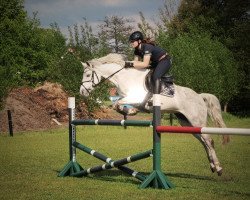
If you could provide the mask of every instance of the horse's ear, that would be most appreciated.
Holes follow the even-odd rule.
[[[90,66],[88,62],[84,63],[85,62],[81,62],[82,66],[85,68],[89,66]]]

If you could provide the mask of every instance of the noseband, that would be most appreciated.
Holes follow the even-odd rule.
[[[86,91],[90,94],[90,93],[89,89],[86,88],[84,84],[84,83],[88,83],[91,82],[92,83],[92,87],[95,88],[98,84],[99,86],[100,81],[98,76],[96,72],[91,70],[92,71],[91,78],[91,79],[87,81],[83,81],[82,84],[82,85]],[[98,82],[96,85],[94,80],[96,76]]]

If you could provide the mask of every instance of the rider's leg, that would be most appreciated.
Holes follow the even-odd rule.
[[[154,83],[157,79],[159,79],[166,74],[169,70],[171,66],[171,64],[170,59],[164,59],[160,61],[155,68],[153,74],[153,79]]]
[[[153,85],[157,79],[161,79],[161,77],[163,77],[169,70],[171,66],[171,64],[170,59],[165,59],[161,60],[155,68],[152,76],[153,78]],[[154,88],[154,87],[155,86],[151,87]],[[160,87],[161,89],[161,86]]]

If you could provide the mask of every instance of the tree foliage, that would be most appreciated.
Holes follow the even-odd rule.
[[[69,38],[69,42],[68,46],[74,49],[74,53],[78,58],[79,59],[83,61],[86,61],[93,58],[97,55],[99,54],[99,41],[98,37],[94,34],[92,28],[88,23],[86,19],[84,17],[84,21],[83,25],[73,24],[73,28],[69,26],[68,28],[70,36]]]
[[[144,16],[142,12],[139,12],[140,18],[141,21],[137,24],[139,29],[143,34],[146,38],[155,38],[156,34],[157,36],[158,31],[150,24],[149,23]]]
[[[234,59],[234,69],[236,75],[235,78],[231,78],[231,81],[235,83],[235,90],[239,91],[228,94],[224,94],[223,98],[228,100],[227,104],[230,100],[237,98],[249,99],[249,33],[249,1],[217,0],[183,0],[181,5],[179,8],[178,13],[170,22],[165,24],[169,36],[176,39],[180,37],[184,34],[189,34],[190,36],[194,33],[197,35],[209,35],[212,42],[216,43],[220,42],[224,47],[228,49],[227,54],[223,59],[229,58]],[[230,79],[230,70],[233,70],[227,65],[221,65],[224,66],[226,71],[228,70],[229,74],[224,73],[225,78]],[[224,90],[230,93],[230,92],[224,84]],[[240,95],[235,95],[239,93],[240,91]]]
[[[0,90],[0,105],[2,105],[4,98],[7,94],[10,88],[17,84],[13,81],[13,77],[18,77],[19,75],[17,70],[14,69],[17,67],[16,61],[23,62],[25,61],[17,55],[22,53],[20,53],[19,42],[23,43],[23,39],[19,41],[21,37],[20,31],[26,30],[21,25],[26,25],[25,20],[25,12],[23,11],[22,2],[17,0],[14,0],[10,2],[6,0],[1,1],[0,8],[0,83],[1,81]]]
[[[12,87],[27,85],[29,86],[33,86],[50,78],[51,72],[54,72],[51,69],[56,63],[61,53],[65,48],[65,40],[60,31],[53,29],[44,29],[40,28],[40,23],[36,16],[35,12],[33,19],[29,19],[26,14],[23,7],[23,0],[14,0],[12,1],[2,0],[0,7],[1,12],[0,17],[0,28],[1,34],[0,47],[0,63],[1,83],[1,102],[3,102],[5,96]]]
[[[109,16],[111,17],[106,16],[102,23],[99,26],[100,29],[99,36],[103,36],[102,37],[107,45],[110,49],[110,50],[115,52],[118,53],[124,53],[127,51],[128,47],[128,38],[133,28],[130,24],[134,21],[133,20],[124,18],[125,17],[113,16]]]

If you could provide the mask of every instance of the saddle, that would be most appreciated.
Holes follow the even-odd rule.
[[[174,81],[173,76],[171,75],[166,75],[162,77],[160,81],[160,94],[165,96],[172,97],[173,97],[175,92],[173,83]],[[148,74],[146,75],[145,80],[145,85],[149,93],[153,93],[153,88],[154,86],[152,78],[153,70],[150,70]]]
[[[153,94],[153,90],[154,84],[152,78],[153,70],[150,70],[148,74],[146,75],[145,80],[145,85],[148,92],[146,96],[143,101],[138,108],[143,111],[145,112],[149,112],[146,110],[145,109],[145,105],[148,104],[148,106],[153,106],[152,98]],[[171,75],[167,75],[163,77],[162,77],[160,81],[160,95],[168,96],[169,97],[173,97],[175,92],[173,81],[173,77]]]

